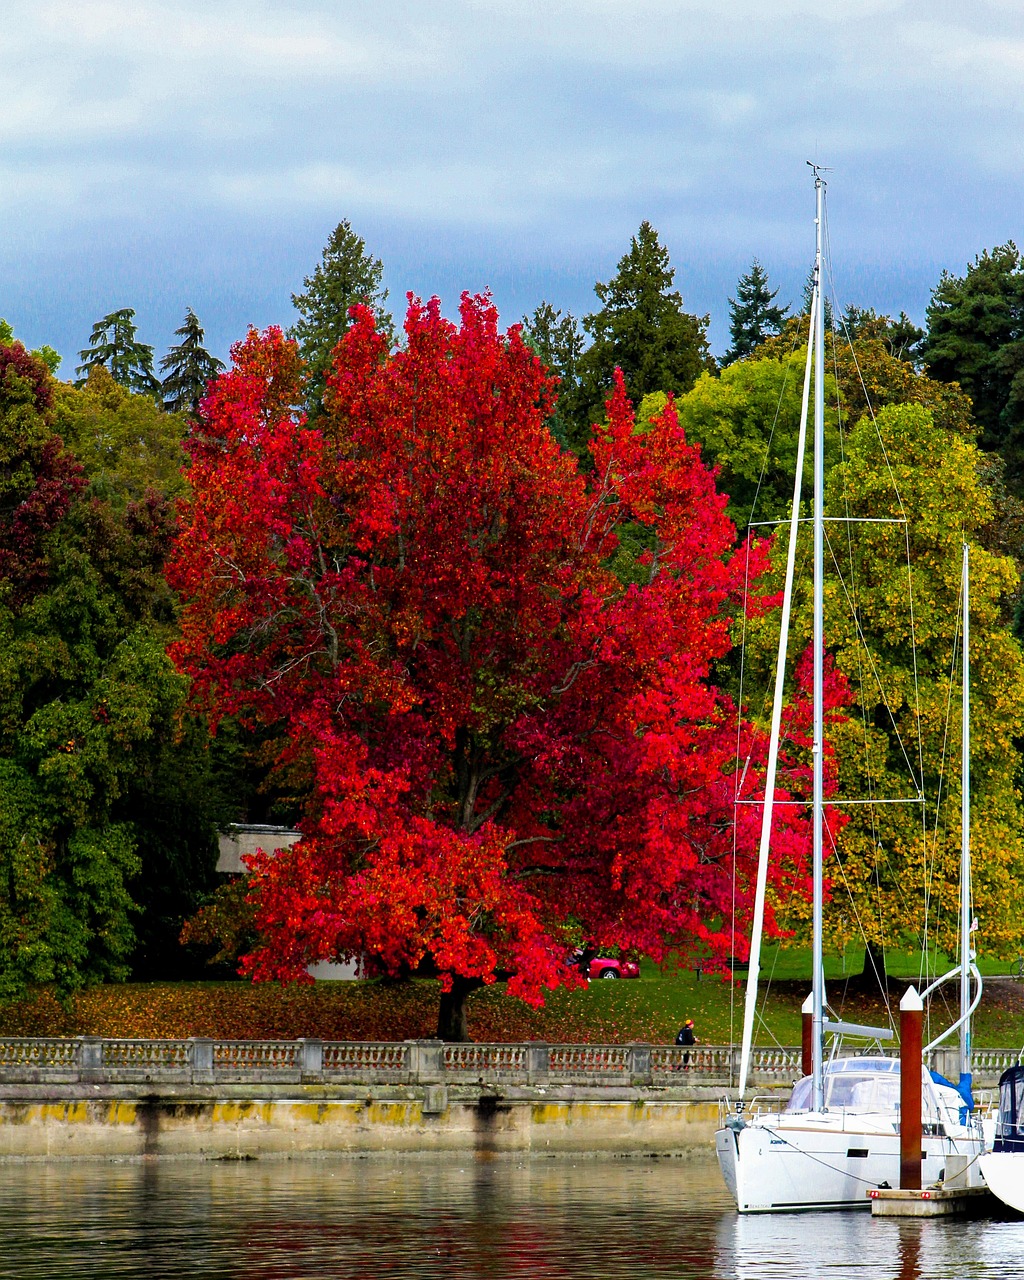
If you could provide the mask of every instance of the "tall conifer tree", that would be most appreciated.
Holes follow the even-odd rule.
[[[702,373],[717,368],[706,337],[710,316],[699,317],[684,311],[681,294],[672,287],[675,273],[655,228],[645,220],[632,240],[629,251],[619,260],[617,274],[608,282],[595,284],[595,292],[603,305],[600,310],[584,318],[584,326],[594,340],[579,360],[580,383],[565,408],[569,423],[569,444],[578,453],[585,453],[592,423],[603,421],[616,367],[621,368],[629,395],[636,404],[648,393],[660,391],[682,393],[690,389]]]
[[[97,364],[105,365],[117,383],[133,392],[152,395],[160,394],[160,385],[153,372],[153,347],[136,340],[137,327],[134,321],[135,311],[131,308],[122,308],[103,317],[94,324],[87,347],[78,353],[83,363],[75,370],[80,376],[75,385],[83,386],[92,367]]]
[[[928,331],[921,354],[932,376],[944,381],[956,381],[973,399],[975,416],[983,431],[979,442],[984,449],[998,450],[1006,463],[1008,481],[1018,490],[1024,481],[1024,260],[1013,241],[978,256],[961,278],[944,271],[926,311]]]
[[[319,414],[326,383],[326,374],[335,347],[350,326],[349,309],[357,303],[370,306],[381,329],[392,335],[392,317],[385,307],[388,291],[382,287],[383,263],[368,253],[363,238],[354,232],[348,220],[343,220],[334,229],[323,251],[321,261],[310,276],[303,278],[305,292],[292,295],[292,302],[300,317],[287,333],[297,341],[308,371],[307,399],[311,415]]]
[[[583,336],[577,319],[570,313],[565,313],[543,300],[534,311],[532,317],[523,317],[523,336],[536,352],[547,368],[559,378],[558,401],[554,412],[548,420],[548,427],[560,444],[567,447],[569,425],[563,405],[570,405],[579,385],[579,363],[583,347]]]
[[[164,376],[161,385],[165,408],[169,411],[197,413],[202,398],[211,379],[224,369],[224,364],[209,353],[204,346],[205,332],[192,309],[188,307],[184,323],[174,333],[182,339],[180,344],[171,347],[160,363],[160,369]]]
[[[749,271],[741,276],[737,284],[735,299],[729,298],[731,345],[722,362],[728,364],[747,357],[767,338],[779,333],[788,315],[789,305],[779,305],[774,301],[779,291],[770,289],[768,275],[755,257]]]

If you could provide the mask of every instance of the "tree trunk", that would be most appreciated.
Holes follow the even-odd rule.
[[[877,944],[869,942],[866,946],[863,969],[859,975],[851,981],[850,986],[855,989],[866,994],[886,996],[887,992],[887,979],[884,949]]]
[[[438,1018],[437,1038],[448,1043],[461,1043],[469,1041],[467,1026],[465,1002],[468,996],[483,985],[482,979],[457,975],[453,975],[451,991],[441,992]]]

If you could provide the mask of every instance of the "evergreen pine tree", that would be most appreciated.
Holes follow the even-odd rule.
[[[173,412],[189,412],[196,414],[209,382],[224,368],[223,363],[208,353],[203,346],[205,336],[204,330],[192,309],[188,307],[183,325],[175,330],[175,335],[183,338],[179,345],[171,347],[160,363],[160,370],[164,375],[161,385],[165,410]]]
[[[1024,257],[1012,241],[980,254],[961,278],[944,271],[926,311],[928,331],[921,354],[932,377],[945,381],[956,381],[973,400],[975,418],[983,431],[978,442],[985,450],[997,450],[1005,461],[1008,484],[1018,494],[1024,484]]]
[[[384,307],[388,294],[382,287],[383,263],[367,253],[365,241],[353,231],[348,220],[342,220],[333,231],[323,251],[321,261],[310,276],[304,278],[305,293],[292,294],[292,302],[301,317],[289,330],[289,336],[297,341],[308,370],[308,404],[312,414],[319,412],[326,383],[326,375],[333,350],[348,328],[350,306],[362,303],[373,308],[379,327],[391,332],[393,327],[391,314]]]
[[[618,265],[617,274],[607,283],[597,283],[594,288],[603,308],[584,318],[584,326],[594,340],[579,360],[579,385],[563,405],[568,423],[568,443],[579,455],[585,453],[592,423],[602,421],[616,365],[622,370],[630,398],[638,404],[646,394],[659,391],[681,394],[689,390],[703,372],[715,372],[716,366],[706,337],[710,316],[699,317],[685,312],[680,293],[672,288],[675,272],[655,229],[645,220]]]
[[[722,363],[729,364],[747,357],[767,338],[779,334],[788,314],[790,305],[783,306],[773,303],[779,291],[770,289],[767,273],[756,258],[752,262],[750,270],[738,280],[735,299],[729,298],[731,345]]]
[[[546,301],[541,301],[531,317],[523,317],[523,338],[531,345],[546,367],[559,379],[558,402],[555,412],[548,422],[549,429],[563,447],[568,446],[568,424],[562,405],[570,402],[579,385],[579,362],[583,347],[583,336],[577,319],[570,313],[564,314]]]
[[[123,308],[105,316],[94,324],[87,348],[79,351],[83,363],[75,369],[80,376],[76,381],[76,386],[84,386],[91,368],[99,363],[105,365],[116,382],[130,391],[142,394],[157,395],[160,391],[160,384],[153,373],[153,347],[136,341],[137,327],[134,322],[134,308]]]

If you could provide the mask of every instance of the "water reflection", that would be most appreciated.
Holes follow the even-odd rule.
[[[489,1159],[453,1154],[449,1157],[236,1163],[30,1164],[0,1166],[0,1276],[31,1280],[55,1277],[167,1280],[196,1276],[209,1280],[293,1280],[316,1276],[340,1280],[529,1277],[547,1280],[649,1280],[662,1277],[756,1280],[794,1280],[872,1276],[871,1280],[1019,1276],[1024,1270],[1024,1222],[880,1221],[866,1213],[737,1217],[711,1161]]]
[[[912,1220],[907,1222],[901,1222],[898,1227],[898,1248],[899,1268],[896,1280],[921,1280],[922,1272],[920,1263],[921,1247],[921,1223]]]

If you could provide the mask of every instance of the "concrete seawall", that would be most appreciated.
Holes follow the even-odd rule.
[[[739,1067],[735,1046],[490,1044],[443,1044],[438,1041],[374,1042],[99,1039],[81,1038],[0,1038],[0,1159],[178,1157],[221,1159],[310,1155],[453,1151],[644,1155],[666,1155],[709,1150],[719,1117],[719,1099],[734,1092]],[[777,1047],[755,1051],[750,1084],[759,1093],[785,1097],[800,1073],[800,1049]],[[990,1088],[1016,1052],[1010,1049],[977,1052],[975,1084]],[[932,1054],[931,1066],[949,1074],[942,1051]]]
[[[0,1091],[0,1160],[164,1157],[222,1159],[435,1152],[564,1154],[677,1155],[710,1151],[719,1114],[717,1094],[710,1090],[651,1090],[511,1089],[504,1091],[460,1087],[325,1089],[321,1087],[144,1088],[4,1086]]]

